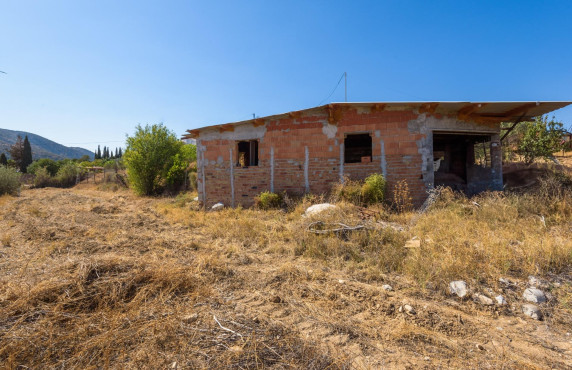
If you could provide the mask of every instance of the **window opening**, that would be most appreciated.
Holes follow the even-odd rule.
[[[368,133],[364,134],[349,134],[345,137],[344,142],[344,163],[366,163],[371,162],[372,158],[372,137]]]
[[[239,141],[237,147],[238,147],[237,154],[237,166],[243,167],[254,166],[258,166],[258,141],[254,140],[249,141]]]

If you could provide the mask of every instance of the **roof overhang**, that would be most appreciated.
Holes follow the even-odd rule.
[[[323,110],[332,110],[342,108],[368,108],[376,111],[387,110],[414,110],[422,114],[437,114],[445,116],[454,116],[459,120],[487,124],[496,124],[502,122],[517,122],[529,120],[564,107],[572,103],[571,101],[540,101],[536,102],[526,101],[519,102],[368,102],[334,103],[306,109],[242,121],[204,127],[187,131],[182,139],[197,138],[202,130],[209,129],[223,131],[233,131],[235,126],[245,124],[262,125],[268,120],[290,117],[296,118],[302,115]]]

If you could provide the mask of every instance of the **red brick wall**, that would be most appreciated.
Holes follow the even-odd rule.
[[[337,131],[334,137],[329,139],[322,129],[328,122],[328,114],[327,110],[296,118],[285,118],[266,121],[265,126],[266,131],[263,137],[259,139],[259,165],[246,168],[233,167],[235,205],[248,206],[252,204],[254,196],[265,190],[270,190],[271,174],[270,155],[272,146],[274,150],[274,191],[303,194],[305,190],[304,166],[305,160],[305,147],[308,147],[308,168],[310,193],[326,193],[340,178],[340,146],[344,141],[345,133],[368,132],[372,134],[372,163],[343,164],[344,174],[354,179],[362,179],[372,173],[381,173],[381,140],[384,142],[387,171],[388,191],[399,179],[406,179],[416,204],[420,204],[426,198],[426,191],[421,174],[422,159],[416,142],[425,136],[410,133],[407,126],[409,121],[416,118],[416,114],[410,111],[374,111],[349,108],[339,115],[336,120]],[[231,185],[230,150],[233,149],[233,163],[236,163],[236,140],[212,140],[200,139],[200,145],[205,148],[204,158],[206,201],[208,206],[220,201],[227,205],[232,205]]]

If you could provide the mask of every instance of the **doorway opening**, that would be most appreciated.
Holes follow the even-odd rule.
[[[491,134],[482,134],[450,133],[438,132],[433,134],[433,155],[434,185],[449,187],[455,190],[464,192],[469,195],[488,189],[493,178],[492,173],[491,138]]]

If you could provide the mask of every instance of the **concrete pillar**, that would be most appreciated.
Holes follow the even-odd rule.
[[[495,134],[491,136],[491,145],[490,149],[491,159],[491,189],[501,191],[504,187],[503,181],[502,164],[502,148],[499,134]]]
[[[229,156],[230,174],[231,194],[231,204],[234,209],[235,206],[235,198],[234,177],[234,171],[233,154],[233,150],[231,147],[229,150],[230,154]]]
[[[305,146],[305,155],[304,170],[305,188],[305,192],[308,193],[310,192],[309,179],[309,151],[307,146]]]
[[[387,180],[387,165],[385,151],[384,141],[382,140],[380,140],[381,154],[380,163],[381,161],[381,169],[383,177]]]
[[[339,173],[340,183],[343,183],[344,181],[344,142],[340,143],[340,154],[339,169]]]
[[[270,177],[271,175],[270,184],[270,190],[273,194],[274,192],[274,147],[271,147],[270,150],[270,164],[271,170]]]

